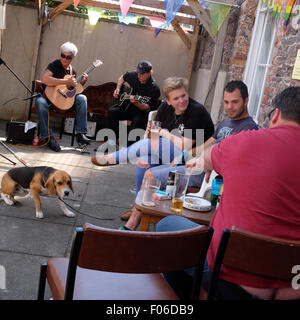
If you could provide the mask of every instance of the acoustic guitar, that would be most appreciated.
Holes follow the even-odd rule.
[[[120,93],[117,99],[113,97],[111,102],[110,107],[119,106],[124,110],[122,111],[126,111],[130,104],[130,102],[129,100],[132,95],[133,88],[126,82],[121,86]],[[150,97],[137,95],[133,95],[134,100],[139,102],[143,104],[147,104],[151,99]]]
[[[92,72],[96,68],[104,63],[100,60],[95,60],[92,64],[83,74],[76,78],[76,82],[77,82],[76,86],[61,85],[53,86],[47,86],[45,90],[45,95],[50,102],[57,108],[63,111],[70,109],[73,105],[75,100],[76,95],[81,93],[83,91],[83,87],[80,82],[82,81],[83,75],[84,73],[88,74]],[[72,75],[67,75],[63,78],[66,79],[72,77]]]

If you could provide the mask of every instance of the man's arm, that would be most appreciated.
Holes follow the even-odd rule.
[[[187,154],[177,156],[171,163],[170,166],[171,167],[178,164],[182,164],[183,157],[184,155],[185,161],[186,161],[192,157],[196,157],[202,153],[203,151],[204,150],[208,148],[214,144],[216,140],[214,137],[210,137],[206,142],[192,149],[183,149],[185,150],[189,150]]]
[[[150,105],[145,103],[141,103],[141,102],[135,100],[133,95],[132,97],[131,95],[130,100],[130,102],[134,105],[139,109],[142,111],[146,111],[144,112],[150,111]]]
[[[208,183],[210,173],[213,169],[213,165],[211,155],[212,150],[215,146],[212,145],[204,150],[204,151],[198,158],[194,158],[190,160],[186,163],[186,167],[189,171],[191,173],[202,172],[202,171],[206,172],[206,176],[205,178]],[[208,175],[208,180],[207,178]]]
[[[182,151],[183,150],[187,150],[191,149],[195,141],[195,140],[190,139],[185,137],[179,137],[171,133],[166,129],[162,129],[159,131],[159,135],[173,143],[175,147]]]
[[[118,98],[120,91],[121,88],[125,81],[123,77],[123,75],[118,79],[116,89],[114,91],[113,96],[116,98]]]
[[[50,86],[65,85],[76,86],[77,82],[75,81],[75,77],[73,76],[66,79],[63,78],[61,79],[53,77],[53,72],[47,69],[44,73],[42,77],[42,83],[48,85],[46,86]]]

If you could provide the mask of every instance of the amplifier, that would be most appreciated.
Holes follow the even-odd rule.
[[[11,121],[6,123],[6,136],[7,134],[6,141],[15,144],[21,143],[22,144],[28,144],[32,146],[35,133],[35,127],[30,129],[25,133],[24,128],[25,130],[25,122]]]

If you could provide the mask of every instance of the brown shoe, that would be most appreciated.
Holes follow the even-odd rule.
[[[111,166],[119,164],[117,163],[112,163],[108,162],[108,161],[104,163],[100,163],[97,161],[97,157],[95,156],[91,158],[91,162],[95,165],[100,166]]]
[[[120,216],[121,220],[125,221],[129,220],[130,217],[132,213],[132,210],[131,209],[126,211]]]

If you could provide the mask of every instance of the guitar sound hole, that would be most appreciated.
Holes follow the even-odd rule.
[[[72,86],[67,86],[68,91],[69,90],[73,90],[75,88]]]

